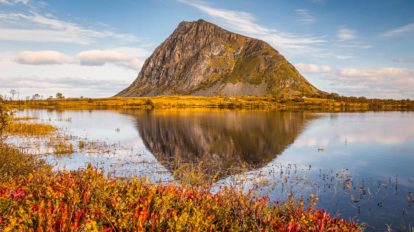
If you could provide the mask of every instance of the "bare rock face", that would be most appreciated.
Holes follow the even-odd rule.
[[[313,86],[277,51],[265,42],[230,32],[203,20],[192,22],[181,22],[176,29],[154,52],[145,62],[136,80],[127,88],[116,96],[131,97],[165,95],[198,95],[202,96],[225,95],[239,96],[246,95],[264,96],[269,95],[277,97],[294,94],[313,95],[321,92]]]

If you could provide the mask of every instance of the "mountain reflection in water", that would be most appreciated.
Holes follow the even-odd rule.
[[[222,111],[213,113],[206,111],[151,111],[146,112],[133,112],[136,119],[136,125],[146,147],[156,158],[161,163],[170,171],[174,171],[179,163],[188,163],[193,164],[200,163],[207,174],[215,174],[222,177],[234,173],[234,169],[243,166],[250,168],[257,168],[271,161],[284,151],[299,136],[310,120],[316,118],[315,114],[300,112],[250,112]]]

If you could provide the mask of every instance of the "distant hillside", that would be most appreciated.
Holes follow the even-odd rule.
[[[116,96],[132,97],[139,96],[174,95],[198,95],[202,96],[223,95],[231,95],[235,96],[248,95],[262,96],[269,95],[279,97],[293,95],[313,95],[321,92],[313,86],[277,51],[265,42],[230,32],[203,20],[192,22],[181,22],[176,29],[154,52],[145,62],[136,80],[127,88]]]

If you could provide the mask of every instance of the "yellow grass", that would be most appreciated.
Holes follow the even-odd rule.
[[[13,121],[26,121],[39,119],[35,117],[30,117],[26,116],[24,117],[13,117]]]
[[[59,142],[59,143],[55,145],[54,149],[54,153],[55,155],[72,154],[74,151],[73,145],[70,143]]]
[[[303,109],[336,111],[347,110],[414,110],[414,102],[403,100],[360,99],[351,97],[342,97],[337,99],[321,98],[306,98],[294,97],[286,99],[279,99],[269,96],[234,96],[230,97],[222,96],[157,96],[155,97],[145,97],[127,98],[119,97],[90,99],[84,98],[57,99],[28,101],[10,101],[6,103],[12,108],[35,108],[70,109],[78,110],[87,109],[115,109],[119,110],[138,109],[144,110],[163,109],[233,109],[255,110],[259,109],[266,110]]]
[[[324,102],[322,103],[330,102],[334,102],[334,100],[321,98],[305,98],[304,101],[306,103],[319,103]]]
[[[5,129],[5,133],[10,135],[29,136],[40,136],[49,135],[56,131],[57,128],[51,125],[42,123],[29,123],[15,122],[11,122]]]
[[[123,98],[118,97],[93,99],[59,99],[35,101],[13,101],[6,103],[13,108],[42,108],[65,109],[116,109],[120,110],[131,109],[141,109],[145,110],[160,109],[167,109],[198,108],[221,109],[225,108],[232,109],[277,109],[282,107],[273,97],[220,97],[186,96],[160,96],[158,97]]]

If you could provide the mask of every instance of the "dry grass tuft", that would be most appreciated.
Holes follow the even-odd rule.
[[[4,132],[9,135],[28,136],[42,136],[49,135],[56,131],[58,129],[57,128],[49,124],[39,123],[28,123],[14,122],[10,122],[10,124],[5,128]]]

